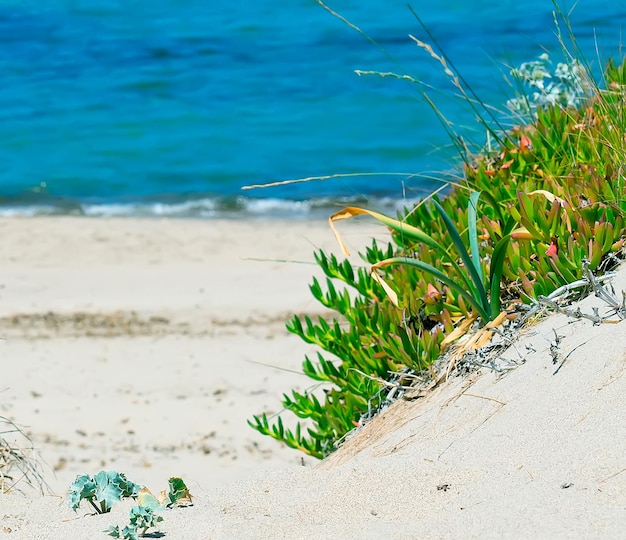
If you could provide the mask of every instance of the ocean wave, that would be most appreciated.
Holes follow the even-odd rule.
[[[302,219],[325,218],[332,213],[346,206],[355,205],[392,214],[417,203],[418,199],[369,198],[365,197],[339,198],[324,198],[304,200],[292,200],[273,198],[248,198],[244,197],[222,198],[203,197],[195,199],[167,201],[93,202],[60,200],[55,202],[42,204],[5,203],[0,205],[0,217],[71,216],[83,216],[95,218],[128,217],[155,218],[164,218],[226,219],[235,218]]]

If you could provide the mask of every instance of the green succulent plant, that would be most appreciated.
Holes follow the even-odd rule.
[[[427,94],[428,87],[407,74],[358,72],[402,79],[413,83],[442,120],[464,164],[462,178],[451,184],[444,198],[429,197],[393,218],[366,209],[349,207],[331,216],[331,228],[339,220],[367,214],[390,228],[391,241],[381,248],[375,242],[360,255],[366,265],[359,267],[325,252],[316,253],[316,260],[326,277],[324,282],[314,279],[310,290],[316,300],[335,313],[329,317],[294,316],[286,328],[321,350],[315,357],[305,357],[302,371],[316,384],[310,390],[283,395],[283,411],[274,417],[262,413],[248,422],[254,429],[315,457],[323,457],[333,451],[348,432],[384,405],[400,374],[425,375],[462,326],[461,320],[498,321],[512,304],[531,301],[581,277],[584,260],[590,269],[601,273],[623,250],[626,239],[625,213],[626,129],[626,62],[609,61],[600,85],[591,79],[584,59],[558,65],[555,74],[549,73],[546,58],[522,66],[515,74],[539,93],[524,98],[529,114],[513,129],[503,129],[494,119],[492,108],[479,101],[444,53],[412,37],[413,41],[440,63],[494,142],[476,154],[469,151]],[[295,423],[282,422],[286,412],[295,416]],[[348,250],[338,235],[339,245],[346,254]]]

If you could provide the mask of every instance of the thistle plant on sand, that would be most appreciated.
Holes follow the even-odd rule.
[[[472,155],[465,144],[457,144],[463,163],[463,175],[440,200],[435,194],[394,218],[361,208],[347,207],[329,218],[344,253],[348,251],[334,225],[338,220],[364,215],[374,218],[389,228],[392,240],[381,249],[375,242],[360,255],[367,266],[358,268],[321,251],[315,257],[326,277],[324,285],[314,280],[310,290],[317,300],[336,314],[331,318],[294,317],[287,329],[321,349],[316,358],[305,358],[303,372],[319,384],[309,392],[285,394],[281,405],[299,419],[293,428],[286,427],[281,417],[255,416],[249,423],[255,430],[320,459],[334,450],[345,435],[398,395],[400,388],[430,380],[433,385],[441,379],[432,366],[451,344],[466,332],[481,326],[499,324],[520,314],[518,307],[581,278],[583,266],[590,272],[602,273],[619,261],[626,237],[623,163],[626,159],[626,63],[608,62],[600,83],[593,82],[583,58],[558,67],[561,87],[543,87],[549,98],[517,96],[518,103],[530,104],[526,121],[511,129],[503,129],[489,107],[481,103],[456,72],[449,58],[418,39],[411,38],[439,62],[474,111],[484,111],[479,120],[495,143]],[[537,80],[528,64],[513,72],[520,85]],[[423,84],[405,74],[376,73],[409,80],[434,108]],[[458,143],[459,137],[450,131],[451,139]],[[563,93],[569,83],[573,94]],[[447,130],[451,125],[440,115]]]
[[[163,490],[157,498],[146,488],[129,480],[124,473],[113,470],[107,471],[102,470],[92,476],[86,474],[78,475],[70,487],[67,499],[68,505],[72,510],[77,511],[82,502],[86,502],[95,510],[96,514],[103,514],[111,512],[112,507],[123,499],[131,499],[136,500],[138,504],[129,510],[129,523],[121,529],[119,525],[110,525],[104,532],[114,538],[123,538],[127,540],[135,540],[148,536],[147,531],[153,528],[158,528],[163,519],[160,513],[170,508],[192,506],[192,497],[184,481],[178,477],[171,477],[168,482],[168,491]],[[162,537],[162,533],[158,531],[148,534],[153,537]]]

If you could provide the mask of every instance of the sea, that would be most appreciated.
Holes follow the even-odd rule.
[[[327,5],[311,0],[0,0],[0,215],[163,216],[205,218],[305,218],[326,214],[342,205],[353,204],[392,211],[408,205],[460,173],[460,158],[452,141],[462,139],[478,146],[485,143],[485,128],[444,69],[444,62],[489,110],[507,120],[506,103],[517,91],[509,78],[510,69],[547,51],[555,65],[575,49],[598,74],[609,56],[621,57],[622,27],[626,20],[625,1],[581,0],[554,4],[548,0],[328,0]],[[554,23],[557,10],[570,22]],[[432,47],[418,46],[416,39]]]

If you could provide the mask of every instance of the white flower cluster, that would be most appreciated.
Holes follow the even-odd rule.
[[[522,95],[507,101],[507,106],[512,112],[526,116],[535,116],[537,108],[553,106],[568,107],[575,107],[580,105],[591,92],[592,86],[590,79],[585,69],[580,62],[574,59],[571,63],[558,63],[553,73],[549,73],[551,63],[548,54],[544,53],[536,61],[526,62],[519,67],[511,70],[511,74],[520,86],[529,86],[532,92],[527,95]]]

